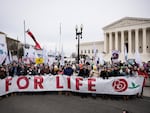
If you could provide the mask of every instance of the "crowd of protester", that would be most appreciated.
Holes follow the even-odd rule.
[[[6,65],[0,65],[0,79],[3,79],[9,76],[13,77],[16,76],[24,76],[29,75],[33,76],[38,75],[62,75],[73,76],[71,75],[80,76],[85,78],[92,77],[100,77],[103,79],[109,79],[109,77],[125,76],[128,77],[138,76],[142,76],[145,77],[143,86],[144,88],[145,83],[145,79],[148,79],[146,78],[150,77],[150,62],[149,60],[146,64],[144,61],[142,66],[139,66],[135,61],[133,64],[127,63],[123,62],[125,63],[120,62],[116,64],[106,63],[104,65],[100,65],[98,62],[95,66],[94,63],[84,62],[86,63],[77,64],[68,62],[63,66],[58,63],[54,63],[50,66],[45,64],[40,64],[38,65],[34,63],[29,64],[19,63],[18,63],[14,61],[10,64]],[[143,91],[142,92],[143,94]]]
[[[138,64],[131,64],[123,63],[119,62],[118,64],[114,64],[106,63],[103,65],[98,65],[100,64],[94,65],[92,62],[91,64],[89,63],[88,62],[79,64],[80,65],[73,63],[66,63],[64,64],[66,65],[62,66],[58,63],[54,63],[50,66],[43,64],[36,65],[35,63],[27,64],[22,63],[18,63],[14,61],[10,64],[6,65],[0,65],[0,79],[3,79],[8,76],[12,76],[31,75],[44,75],[48,74],[53,75],[62,74],[72,76],[70,75],[75,75],[85,77],[101,77],[104,79],[108,79],[109,77],[124,76],[132,76],[143,75],[146,79],[149,75],[150,77],[150,61],[146,62],[148,63],[143,63],[143,66],[139,66]]]

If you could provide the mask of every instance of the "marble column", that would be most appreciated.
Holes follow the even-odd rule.
[[[121,31],[121,53],[124,53],[124,31]]]
[[[110,32],[109,35],[109,52],[111,55],[112,51],[112,32]]]
[[[139,32],[138,34],[139,30],[137,29],[135,29],[135,52],[139,52]]]
[[[115,32],[115,50],[118,50],[118,32]]]
[[[131,30],[129,30],[128,33],[128,53],[131,54],[132,48],[132,39],[131,34]]]
[[[107,37],[107,33],[104,33],[104,52],[108,53],[106,52],[108,52],[107,49],[107,42],[108,38]]]
[[[142,35],[143,39],[143,52],[145,55],[146,51],[146,46],[147,48],[146,41],[146,28],[141,29],[143,30],[143,37]]]

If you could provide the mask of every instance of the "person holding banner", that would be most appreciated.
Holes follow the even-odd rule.
[[[107,67],[103,67],[100,73],[100,78],[101,76],[104,80],[105,78],[108,79],[109,75],[109,73],[106,68]]]
[[[57,75],[58,71],[58,66],[55,64],[52,65],[51,74],[53,75]]]
[[[1,64],[0,66],[0,79],[4,79],[6,76],[6,70]]]
[[[73,75],[73,70],[70,64],[67,64],[67,65],[64,70],[64,75],[71,76]],[[72,95],[70,92],[66,91],[65,95],[67,96]]]
[[[143,66],[141,67],[140,67],[138,71],[137,71],[139,76],[143,76],[144,78],[142,89],[142,91],[139,97],[142,98],[143,98],[143,89],[145,85],[145,82],[148,77],[148,73],[146,71]]]
[[[89,71],[86,64],[82,64],[84,65],[80,66],[80,68],[78,76],[80,76],[84,78],[88,78],[89,76]],[[87,96],[87,94],[85,93],[80,93],[81,98],[86,98]]]
[[[64,66],[61,65],[58,70],[57,74],[59,75],[63,75],[64,73]],[[61,95],[62,95],[62,91],[59,91],[58,94]]]
[[[47,65],[43,66],[43,67],[40,72],[41,75],[50,74],[50,69],[48,65]]]
[[[66,68],[64,70],[64,75],[71,76],[73,75],[73,70],[70,64],[67,64]]]
[[[110,76],[115,77],[120,76],[120,72],[118,66],[116,64],[113,68],[113,69]]]
[[[59,74],[57,75],[63,75],[64,73],[63,69],[64,71],[64,67],[62,66],[60,66],[57,73]]]
[[[20,64],[18,67],[18,76],[23,75],[27,75],[27,68],[24,64]]]
[[[90,77],[99,77],[100,75],[100,74],[97,69],[97,66],[93,65],[93,68],[90,72]]]
[[[37,71],[38,75],[40,75],[44,74],[43,70],[44,68],[44,64],[36,64],[35,68],[36,67],[37,67]]]
[[[9,76],[12,76],[13,77],[18,74],[18,64],[15,62],[13,62],[13,63],[9,70]]]
[[[146,69],[149,76],[150,78],[150,60],[149,62],[148,60]]]
[[[36,69],[34,65],[33,64],[28,68],[27,73],[29,75],[38,75],[37,69]]]
[[[93,65],[93,68],[90,73],[90,77],[100,77],[100,74],[97,69],[97,66]],[[92,93],[93,100],[94,99],[96,99],[96,93]]]
[[[89,76],[89,71],[86,64],[84,64],[84,65],[80,67],[80,68],[78,76],[80,76],[84,78],[88,78]]]

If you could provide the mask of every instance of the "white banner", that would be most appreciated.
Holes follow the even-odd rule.
[[[123,95],[136,95],[136,94],[141,92],[144,78],[142,77],[110,77],[109,79],[95,78],[85,78],[74,76],[69,77],[69,76],[62,75],[52,76],[54,75],[48,76],[50,75],[46,75],[44,76],[22,76],[8,77],[5,79],[0,80],[0,96],[13,92],[25,92],[44,91],[71,91],[78,92],[91,93],[104,94]]]
[[[2,64],[6,58],[7,56],[7,49],[6,38],[5,34],[0,34],[0,64]]]

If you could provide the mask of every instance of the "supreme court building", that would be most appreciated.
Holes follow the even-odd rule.
[[[119,59],[123,61],[124,61],[124,50],[125,46],[128,54],[128,59],[130,58],[134,58],[135,60],[135,52],[139,52],[142,61],[149,61],[150,59],[150,18],[141,18],[129,17],[125,17],[108,25],[103,28],[104,32],[104,52],[106,53],[105,57],[104,57],[106,61],[110,61],[111,53],[112,55],[112,50],[116,50],[120,51]]]
[[[80,44],[80,55],[86,55],[90,57],[91,58],[93,58],[96,51],[96,54],[101,53],[104,51],[104,42],[102,41],[95,41],[93,42],[84,42]],[[76,47],[77,49],[77,44]]]

